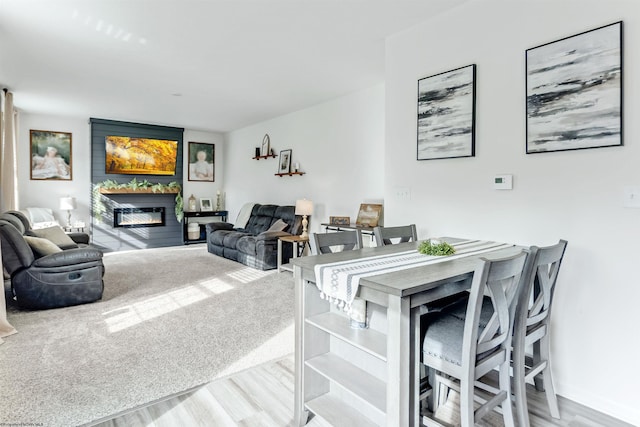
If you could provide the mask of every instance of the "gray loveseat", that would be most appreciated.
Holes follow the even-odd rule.
[[[233,224],[222,222],[214,222],[206,224],[207,236],[207,248],[210,253],[229,259],[240,262],[250,267],[265,270],[277,268],[277,247],[278,237],[289,235],[298,235],[302,232],[301,217],[295,215],[295,206],[283,206],[254,204],[251,214],[244,228],[234,228]],[[292,243],[283,242],[282,251],[282,262],[286,263],[292,256],[293,252]],[[287,224],[283,231],[269,230],[272,226],[276,228],[283,228],[275,225],[279,220]]]

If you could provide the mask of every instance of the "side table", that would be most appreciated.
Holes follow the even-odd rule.
[[[284,270],[293,272],[293,268],[282,264],[282,242],[288,242],[293,244],[293,259],[303,255],[305,246],[309,241],[309,237],[303,237],[299,235],[291,235],[289,236],[282,236],[278,238],[277,247],[277,269],[279,273]],[[299,246],[300,242],[302,244],[301,249],[303,250],[299,253]]]

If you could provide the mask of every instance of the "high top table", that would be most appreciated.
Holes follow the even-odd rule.
[[[347,315],[333,304],[321,298],[315,283],[314,266],[321,264],[357,259],[418,249],[420,241],[293,259],[295,286],[295,379],[294,426],[306,425],[309,411],[323,418],[334,426],[418,426],[419,370],[417,366],[420,351],[419,322],[423,304],[449,296],[470,288],[473,273],[481,256],[490,259],[515,255],[523,249],[512,245],[452,257],[436,263],[360,279],[358,296],[367,302],[367,329],[351,329]],[[464,239],[444,238],[449,243],[458,243]]]

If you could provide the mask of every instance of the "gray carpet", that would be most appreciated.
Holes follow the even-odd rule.
[[[106,268],[104,297],[100,302],[73,307],[41,311],[23,311],[9,305],[8,318],[19,332],[0,346],[0,425],[15,423],[49,426],[75,426],[89,423],[151,402],[293,352],[293,316],[294,310],[293,281],[291,273],[261,272],[207,253],[204,244],[184,247],[152,249],[107,254],[104,260]]]

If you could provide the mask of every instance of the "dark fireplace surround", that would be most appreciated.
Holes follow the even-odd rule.
[[[93,185],[109,180],[128,184],[134,177],[138,181],[166,184],[176,182],[182,186],[183,180],[183,128],[170,127],[90,118],[92,151],[91,160],[91,173]],[[182,223],[177,221],[175,214],[175,194],[126,191],[121,193],[111,194],[93,193],[93,197],[101,197],[100,203],[104,208],[100,215],[91,214],[92,242],[106,251],[115,251],[183,245]],[[128,136],[134,138],[144,138],[174,140],[178,140],[178,155],[175,175],[170,176],[158,175],[137,175],[107,174],[105,165],[106,159],[106,151],[105,140],[106,136]],[[91,203],[94,208],[97,203]]]

